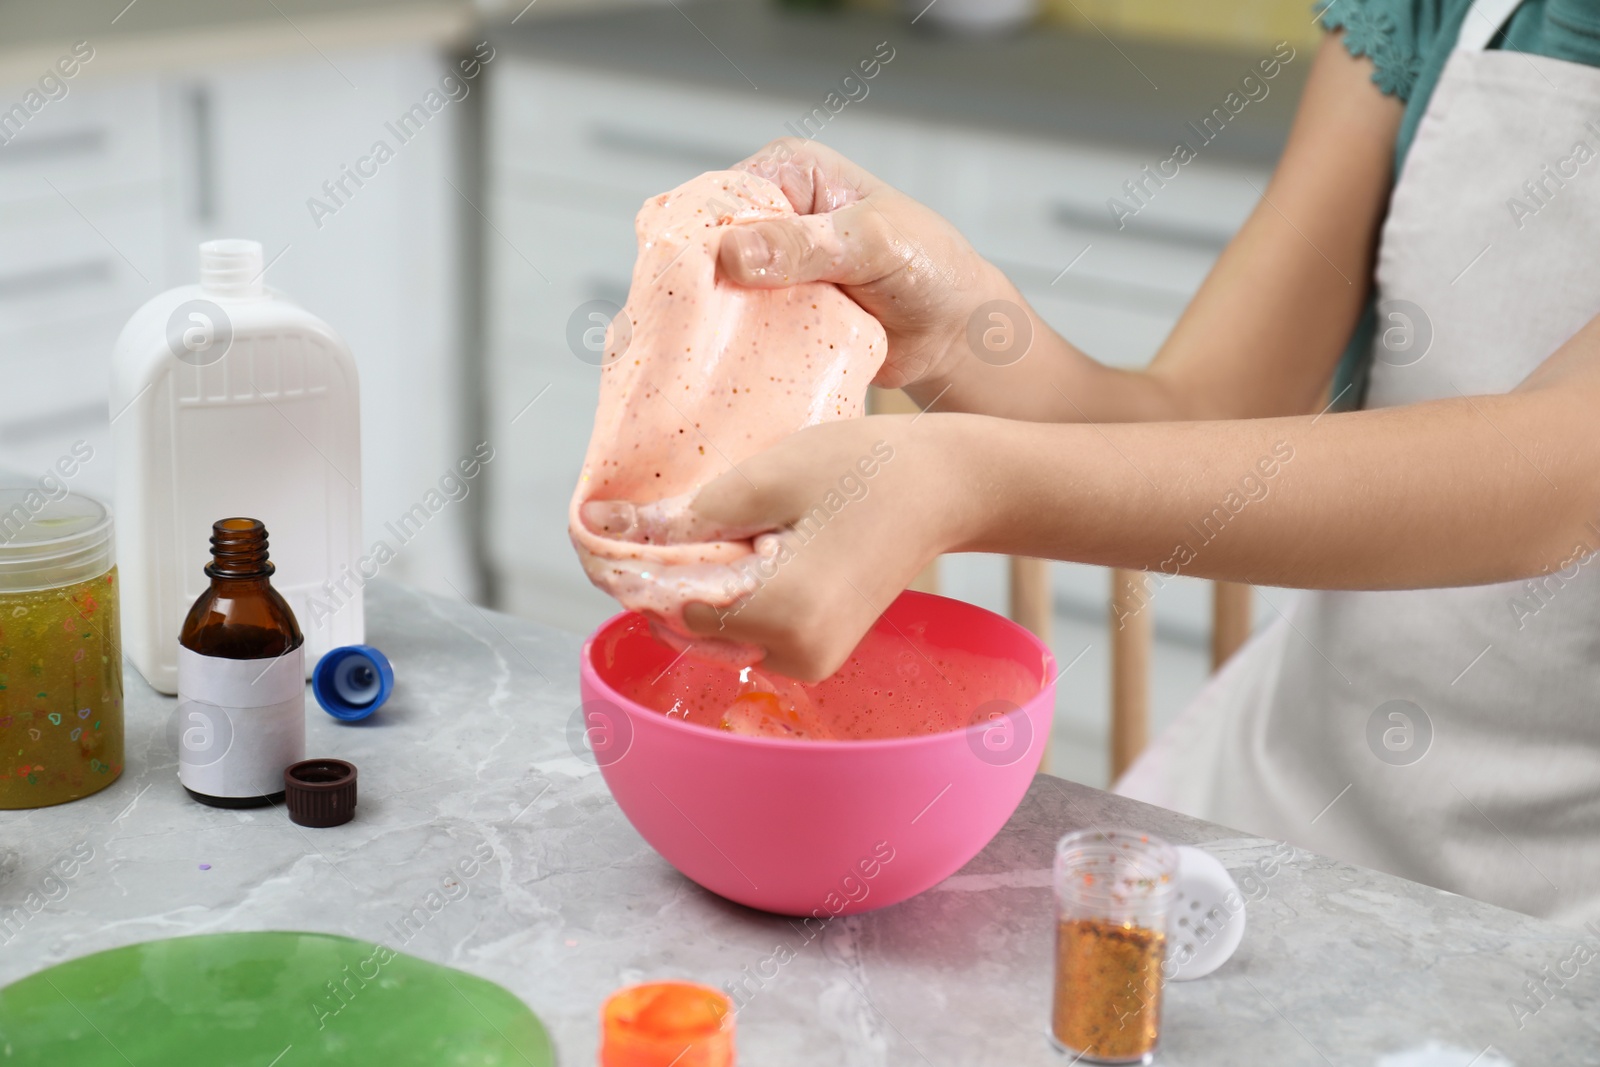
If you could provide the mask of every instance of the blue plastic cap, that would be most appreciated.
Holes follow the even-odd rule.
[[[387,700],[393,688],[394,678],[391,663],[382,652],[370,645],[352,645],[337,648],[325,654],[314,669],[312,680],[313,693],[321,707],[335,718],[346,721],[358,721],[366,718]]]

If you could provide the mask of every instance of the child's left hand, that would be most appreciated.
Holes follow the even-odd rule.
[[[803,681],[817,681],[837,671],[881,613],[931,559],[963,542],[974,511],[955,431],[965,416],[872,416],[807,427],[714,480],[699,493],[692,507],[704,520],[723,527],[772,529],[756,541],[762,554],[742,564],[745,594],[734,604],[720,609],[693,603],[684,616],[695,633],[764,646],[766,667]]]

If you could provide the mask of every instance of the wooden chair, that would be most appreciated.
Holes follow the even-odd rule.
[[[1112,782],[1120,776],[1148,744],[1149,722],[1149,681],[1153,628],[1153,612],[1147,609],[1147,584],[1144,572],[1112,569],[1109,618],[1112,668],[1110,769]],[[1212,583],[1211,666],[1215,672],[1251,635],[1251,586],[1220,581]]]
[[[1145,609],[1149,595],[1144,572],[1112,568],[1108,616],[1111,649],[1110,776],[1114,782],[1140,754],[1149,740],[1149,681],[1153,635],[1153,612]],[[1010,617],[1049,644],[1054,610],[1048,560],[1014,556],[1008,558]],[[1251,631],[1251,586],[1233,583],[1212,582],[1211,669],[1216,670],[1244,643]],[[902,392],[872,389],[868,409],[876,413],[917,413],[918,407]],[[936,560],[911,583],[915,590],[938,592],[938,569]],[[1048,752],[1040,770],[1048,770]]]

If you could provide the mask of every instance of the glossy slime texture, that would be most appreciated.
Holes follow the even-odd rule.
[[[0,990],[0,1027],[6,1064],[20,1067],[125,1067],[129,1064],[196,1067],[311,1064],[336,1067],[555,1067],[555,1053],[543,1025],[519,999],[496,983],[367,942],[316,933],[252,932],[200,935],[135,944],[59,963]]]
[[[916,627],[895,629],[880,619],[838,673],[812,686],[750,667],[740,668],[691,656],[678,657],[671,648],[656,641],[643,618],[633,618],[607,637],[595,658],[602,675],[620,694],[654,711],[708,728],[746,735],[801,740],[863,740],[918,736],[965,728],[976,723],[978,712],[1001,700],[1019,706],[1039,692],[1041,678],[1014,660],[931,645]],[[632,664],[626,678],[606,669],[619,660]]]
[[[116,568],[102,575],[64,588],[0,594],[0,809],[32,808],[70,801],[96,792],[114,782],[123,769],[123,699]]]
[[[796,214],[779,186],[754,174],[710,172],[646,202],[636,218],[639,250],[627,304],[607,335],[599,405],[586,459],[569,511],[569,532],[589,579],[630,609],[648,614],[669,641],[689,638],[682,611],[692,601],[725,608],[739,597],[737,565],[754,554],[753,531],[723,531],[719,539],[696,540],[683,534],[689,504],[699,489],[743,460],[807,425],[862,415],[866,391],[887,353],[883,327],[832,284],[812,283],[770,290],[743,288],[717,276],[717,252],[725,228]],[[597,500],[659,505],[652,513],[665,520],[648,531],[601,529],[585,519],[584,505]]]

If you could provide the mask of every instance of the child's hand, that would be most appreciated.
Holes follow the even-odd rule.
[[[582,505],[581,512],[584,522],[596,534],[622,541],[658,545],[749,539],[772,528],[771,526],[735,527],[709,520],[692,509],[693,493],[638,505],[627,501],[588,501]]]
[[[741,564],[741,599],[724,609],[693,603],[684,616],[694,632],[765,647],[767,667],[803,681],[817,681],[837,671],[880,614],[931,558],[965,541],[977,510],[957,437],[965,416],[922,416],[877,416],[826,423],[802,430],[709,483],[694,500],[693,509],[708,524],[733,529],[765,528],[775,531],[757,538],[758,556]]]
[[[967,354],[966,332],[969,319],[979,305],[994,298],[1020,299],[1000,272],[977,254],[957,230],[935,212],[889,186],[829,148],[793,138],[776,141],[737,167],[777,182],[801,217],[730,227],[720,248],[719,265],[724,277],[749,287],[778,288],[811,281],[833,282],[884,325],[889,341],[887,360],[875,384],[896,389],[943,372]]]

